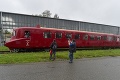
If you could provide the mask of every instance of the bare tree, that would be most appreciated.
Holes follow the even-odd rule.
[[[59,18],[58,14],[55,14],[54,17],[55,18],[59,19]]]
[[[52,13],[51,14],[49,10],[45,10],[42,14],[43,17],[51,17]]]

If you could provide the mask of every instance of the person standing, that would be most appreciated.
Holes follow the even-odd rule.
[[[75,40],[69,41],[71,40],[68,40],[69,48],[69,59],[70,59],[69,63],[72,63],[73,61],[73,53],[76,52],[76,44]]]
[[[52,53],[50,55],[50,60],[55,60],[56,56],[57,44],[55,39],[54,39],[50,46],[50,48],[52,51]]]

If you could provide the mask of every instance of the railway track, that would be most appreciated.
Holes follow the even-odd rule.
[[[18,51],[20,52],[12,51],[0,51],[0,54],[4,54],[11,53],[15,53],[24,52],[22,53],[27,52],[37,52],[44,51],[49,52],[49,49],[44,49],[46,50],[38,50],[26,51]],[[69,49],[59,49],[56,51],[67,51]]]
[[[10,53],[10,51],[0,51],[0,54]]]
[[[26,51],[13,52],[11,51],[12,52],[8,51],[0,51],[0,55],[1,54],[14,53],[24,52],[22,53],[27,52],[38,52],[42,51],[40,52],[44,51],[49,52],[49,49],[45,49],[43,50],[38,50]],[[105,49],[101,48],[78,48],[75,50],[106,50],[110,48],[103,48]],[[57,51],[68,51],[70,49],[66,48],[59,48],[61,49],[57,49]]]

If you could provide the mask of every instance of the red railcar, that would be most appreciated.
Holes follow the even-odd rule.
[[[5,47],[6,45],[10,50],[18,52],[18,51],[22,50],[26,50],[31,49],[29,50],[40,49],[48,49],[50,45],[54,38],[55,40],[56,38],[57,45],[58,43],[58,48],[68,48],[68,39],[75,39],[77,47],[78,48],[109,48],[120,47],[120,36],[118,35],[103,33],[91,32],[85,31],[69,30],[61,29],[49,28],[45,28],[37,26],[38,27],[24,27],[18,28],[13,30],[13,35],[10,40],[10,41],[5,43]]]

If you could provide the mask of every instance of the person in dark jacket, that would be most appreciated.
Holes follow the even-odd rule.
[[[54,39],[50,46],[51,51],[52,49],[52,54],[50,56],[50,60],[55,60],[56,56],[57,44],[55,39]],[[53,57],[52,58],[52,56],[53,56]]]
[[[73,53],[76,52],[76,44],[75,40],[69,41],[71,40],[68,40],[69,48],[69,59],[70,59],[69,63],[72,63],[73,61]]]

